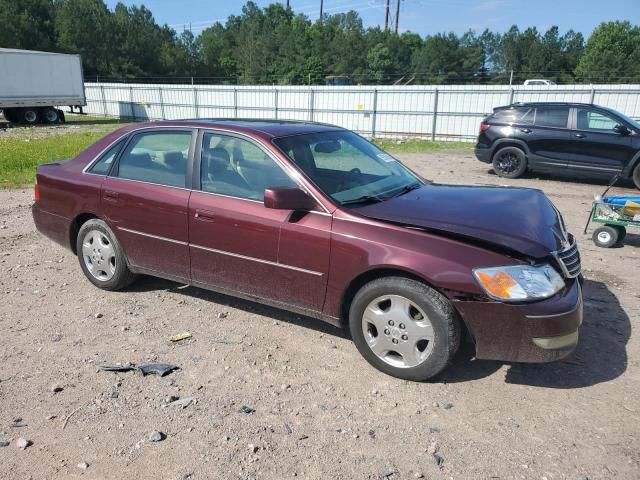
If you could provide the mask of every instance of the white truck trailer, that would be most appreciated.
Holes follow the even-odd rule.
[[[5,119],[11,122],[27,124],[44,123],[56,123],[64,120],[64,112],[57,107],[62,106],[77,107],[81,109],[86,103],[81,57],[77,55],[0,48],[0,108],[3,112]]]

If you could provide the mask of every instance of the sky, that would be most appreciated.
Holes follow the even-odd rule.
[[[399,30],[416,32],[423,36],[446,31],[452,31],[459,34],[471,29],[480,32],[487,28],[495,32],[503,32],[515,24],[522,29],[533,26],[544,32],[553,25],[557,25],[562,33],[570,29],[581,32],[587,36],[601,21],[628,20],[636,25],[640,25],[640,0],[400,0]],[[168,24],[178,31],[190,27],[195,35],[217,21],[224,22],[229,15],[240,15],[243,4],[243,0],[121,0],[125,5],[143,4],[152,11],[158,24]],[[386,0],[324,0],[324,12],[333,14],[355,9],[361,16],[365,26],[384,25],[385,8]],[[319,16],[320,0],[290,0],[290,5],[296,13],[302,13],[315,21]],[[271,0],[254,0],[257,5],[264,7],[275,2]],[[112,10],[119,0],[105,0]],[[396,0],[391,0],[393,14]],[[285,4],[286,0],[279,2]]]

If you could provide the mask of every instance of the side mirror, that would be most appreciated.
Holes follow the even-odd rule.
[[[621,124],[618,124],[613,128],[614,132],[615,132],[622,135],[626,135],[630,134],[630,130],[625,126]]]
[[[289,210],[299,211],[302,210],[310,211],[315,209],[317,205],[314,199],[305,192],[299,188],[277,187],[266,189],[264,195],[264,204],[266,208]]]

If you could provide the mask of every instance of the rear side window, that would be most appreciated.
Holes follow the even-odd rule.
[[[122,147],[124,143],[124,140],[120,140],[101,155],[97,162],[94,163],[88,171],[91,173],[99,175],[107,175],[109,172],[114,161]]]
[[[534,120],[535,109],[531,107],[519,107],[515,108],[509,108],[496,111],[492,116],[492,120],[502,123],[533,124]]]
[[[118,177],[128,179],[169,186],[185,187],[186,182],[187,162],[192,132],[180,131],[178,132],[151,132],[138,134],[129,142],[121,156],[118,165]]]
[[[554,106],[552,107],[537,107],[535,118],[535,125],[544,127],[567,128],[567,124],[569,113],[569,107],[558,107]]]

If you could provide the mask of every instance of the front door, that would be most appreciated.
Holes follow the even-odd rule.
[[[614,128],[623,122],[604,112],[586,107],[575,108],[575,128],[571,132],[571,154],[569,160],[569,167],[572,171],[594,175],[611,177],[622,170],[628,163],[635,153],[632,149],[632,140],[629,135],[616,132]]]
[[[263,203],[265,189],[271,187],[298,187],[297,183],[292,180],[274,158],[259,145],[246,138],[213,132],[204,132],[194,177],[200,188],[194,188],[189,204],[189,234],[192,281],[226,291],[284,303],[309,310],[320,311],[324,300],[328,272],[331,216],[323,212],[296,212],[266,208]]]
[[[102,186],[101,206],[107,222],[120,242],[133,269],[147,273],[188,281],[189,277],[189,264],[187,210],[190,191],[187,184],[192,136],[192,129],[161,130],[155,129],[138,133],[132,136]]]

